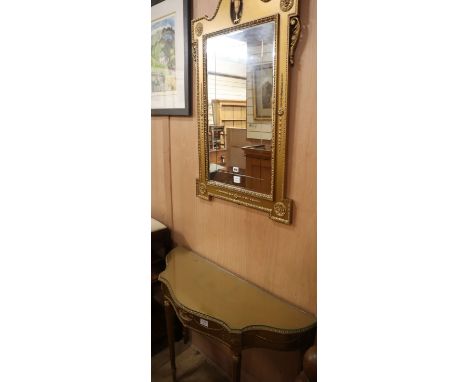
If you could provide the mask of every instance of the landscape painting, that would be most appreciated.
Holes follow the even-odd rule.
[[[152,93],[164,93],[176,91],[176,63],[175,34],[175,12],[162,18],[158,19],[152,21],[151,50],[152,85]]]

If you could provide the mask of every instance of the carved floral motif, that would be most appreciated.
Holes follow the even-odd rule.
[[[195,26],[195,32],[197,36],[200,36],[203,32],[203,24],[200,22],[198,22]]]
[[[281,0],[280,5],[282,11],[285,12],[289,11],[292,7],[294,3],[294,0]]]
[[[282,217],[286,214],[287,210],[287,209],[284,203],[282,202],[278,202],[274,204],[274,212],[277,216]]]

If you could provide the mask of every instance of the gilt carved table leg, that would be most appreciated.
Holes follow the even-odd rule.
[[[175,355],[174,332],[174,312],[172,306],[169,301],[165,300],[164,301],[166,324],[169,350],[172,374],[172,378],[173,382],[176,382],[176,374]]]

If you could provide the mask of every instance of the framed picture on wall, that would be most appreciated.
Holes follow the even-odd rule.
[[[151,0],[151,115],[170,115],[187,116],[191,115],[191,78],[190,55],[191,5],[189,0]]]
[[[271,120],[272,112],[272,105],[273,85],[272,81],[273,77],[273,67],[272,63],[267,63],[254,66],[253,87],[254,120]]]

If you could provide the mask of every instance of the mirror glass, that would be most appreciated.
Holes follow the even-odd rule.
[[[266,194],[271,194],[272,148],[272,112],[275,101],[274,87],[275,59],[275,21],[237,30],[228,33],[207,38],[206,45],[206,59],[207,89],[209,173],[209,179],[219,182]]]

